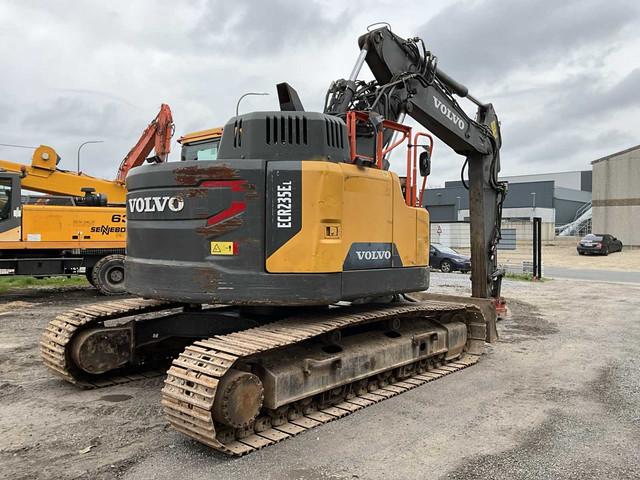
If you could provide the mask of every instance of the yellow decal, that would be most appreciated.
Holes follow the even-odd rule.
[[[211,255],[234,255],[234,242],[211,242]]]
[[[496,121],[492,121],[490,124],[490,127],[493,135],[495,139],[498,139],[498,128],[497,123]]]

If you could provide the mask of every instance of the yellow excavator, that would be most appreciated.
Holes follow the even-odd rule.
[[[277,85],[281,111],[255,112],[232,117],[224,128],[216,159],[142,166],[132,171],[127,180],[128,238],[126,269],[128,290],[139,298],[79,307],[51,321],[42,338],[41,355],[48,368],[70,382],[89,387],[105,385],[116,374],[121,379],[164,358],[173,358],[161,393],[166,420],[178,431],[230,456],[249,453],[475,364],[483,353],[485,341],[495,341],[496,304],[500,302],[501,271],[497,267],[497,244],[500,238],[501,208],[508,187],[498,180],[501,134],[494,106],[480,101],[438,67],[436,58],[419,38],[401,39],[387,26],[368,31],[359,40],[360,54],[349,78],[332,82],[323,112],[306,112],[295,90],[286,83]],[[407,114],[466,159],[471,212],[472,298],[438,296],[423,293],[429,286],[429,214],[420,201],[419,172],[423,178],[430,174],[432,142],[429,133],[416,132],[401,122]],[[407,174],[404,184],[388,167],[392,149],[405,149]],[[468,117],[454,96],[467,98],[478,106],[475,118]],[[367,83],[356,78],[366,61],[376,79]]]
[[[144,163],[152,149],[155,149],[154,163],[166,161],[170,148],[173,123],[169,106],[163,103],[159,113],[144,131],[139,140],[122,162],[115,180],[100,179],[78,172],[65,171],[58,168],[60,157],[53,148],[43,145],[34,150],[30,166],[0,159],[0,269],[5,271],[4,275],[22,275],[45,276],[77,274],[83,266],[89,282],[104,295],[124,294],[124,259],[126,244],[125,180],[130,169]],[[211,159],[221,135],[221,128],[183,136],[180,140],[184,154]],[[23,190],[46,194],[42,195],[22,194]]]

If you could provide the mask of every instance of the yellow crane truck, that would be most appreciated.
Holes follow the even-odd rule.
[[[59,157],[53,148],[41,144],[34,152],[31,165],[25,165],[0,159],[0,268],[5,274],[43,276],[77,274],[83,266],[89,282],[104,294],[115,294],[124,291],[124,272],[123,265],[126,242],[126,213],[124,207],[126,188],[120,183],[57,169]],[[47,194],[40,196],[22,194],[22,189]]]
[[[122,181],[101,179],[74,172],[63,171],[57,168],[60,158],[53,148],[42,145],[34,151],[31,166],[0,159],[0,274],[42,276],[79,274],[83,267],[89,282],[103,294],[110,295],[124,293],[124,259],[126,243],[126,214],[125,205],[126,189]],[[222,129],[211,129],[186,135],[178,140],[182,145],[182,154],[187,159],[214,160]],[[129,169],[145,161],[131,160],[138,153],[138,147],[156,135],[147,129],[136,146],[124,160],[119,171],[119,177],[124,178]],[[46,195],[23,195],[22,190],[38,192]]]

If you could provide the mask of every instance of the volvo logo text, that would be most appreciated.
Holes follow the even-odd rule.
[[[462,130],[466,129],[465,128],[465,122],[445,104],[435,96],[433,96],[434,104],[437,109],[446,117],[453,122],[456,126]]]
[[[357,251],[355,252],[359,260],[383,260],[381,259],[387,260],[391,259],[392,253],[388,251]]]
[[[177,196],[154,196],[152,197],[141,197],[130,199],[128,199],[128,203],[129,211],[133,213],[163,212],[168,209],[169,211],[176,212],[180,212],[184,207],[184,198]]]

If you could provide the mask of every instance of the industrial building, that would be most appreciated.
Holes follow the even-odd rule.
[[[591,201],[592,179],[591,172],[589,170],[505,177],[500,179],[509,182],[509,191],[503,207],[503,219],[507,221],[528,220],[534,217],[541,217],[543,222],[557,226],[566,224],[574,220],[578,211]],[[448,181],[443,188],[431,188],[425,192],[424,206],[429,210],[431,222],[445,222],[466,221],[469,216],[469,201],[468,192],[460,181]]]
[[[592,161],[593,177],[593,208],[592,212],[593,232],[598,233],[609,233],[620,239],[625,246],[640,246],[640,145]]]

